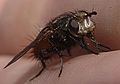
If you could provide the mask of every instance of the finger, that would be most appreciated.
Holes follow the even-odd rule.
[[[41,84],[65,84],[63,83],[68,84],[102,84],[100,83],[105,84],[119,84],[120,82],[119,78],[120,76],[120,58],[119,54],[120,56],[120,51],[112,51],[114,52],[101,53],[99,56],[91,54],[92,55],[86,55],[77,57],[68,61],[65,63],[64,64],[63,73],[62,73],[60,78],[56,77],[58,76],[58,72],[55,68],[55,70],[47,70],[43,73],[39,77],[29,83],[34,84],[38,83]]]
[[[80,56],[72,59],[64,63],[64,66],[63,71],[60,78],[58,78],[59,70],[59,68],[54,68],[57,66],[49,66],[49,68],[44,71],[39,77],[30,82],[29,83],[29,79],[38,71],[39,71],[40,67],[37,66],[39,65],[34,63],[36,62],[26,59],[20,59],[22,60],[15,63],[15,64],[10,67],[6,69],[3,69],[4,65],[9,61],[11,57],[9,56],[0,56],[0,83],[3,84],[21,84],[26,82],[26,84],[36,84],[37,81],[40,84],[55,84],[57,81],[57,84],[64,84],[62,83],[71,84],[81,84],[79,83],[86,84],[101,84],[102,81],[102,84],[113,84],[120,83],[119,76],[120,78],[119,72],[120,74],[120,61],[119,63],[120,55],[120,51],[114,51],[112,52],[101,53],[100,55],[92,55],[94,54]],[[7,80],[9,81],[6,81]]]

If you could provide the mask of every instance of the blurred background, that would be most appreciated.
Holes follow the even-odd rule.
[[[0,0],[1,4],[0,5],[0,53],[3,54],[16,54],[19,50],[24,48],[30,42],[29,40],[31,35],[33,37],[38,34],[40,28],[44,28],[44,25],[48,22],[54,17],[64,12],[69,10],[72,11],[76,9],[85,10],[91,11],[94,10],[98,12],[98,15],[93,17],[95,19],[96,25],[96,30],[95,35],[96,33],[97,40],[109,46],[114,50],[116,49],[120,49],[120,37],[119,39],[120,33],[120,3],[119,5],[120,1],[118,0],[84,0],[68,0],[70,1],[65,0],[61,0],[56,2],[55,0],[34,0],[36,1],[30,0]],[[38,26],[39,24],[39,28]],[[36,25],[36,29],[35,27]]]

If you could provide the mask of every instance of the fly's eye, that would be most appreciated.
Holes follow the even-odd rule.
[[[70,23],[70,31],[77,34],[77,33],[79,29],[79,25],[77,21],[75,20],[71,20]]]

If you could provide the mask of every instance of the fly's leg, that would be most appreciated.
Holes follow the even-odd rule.
[[[88,51],[95,54],[100,54],[97,52],[95,52],[89,48],[88,47],[86,42],[85,42],[83,37],[82,37],[79,39],[73,38],[75,37],[70,36],[70,38],[71,38],[76,42],[83,48]]]
[[[93,43],[96,48],[100,51],[106,52],[112,50],[110,48],[104,45],[99,43],[100,42],[97,42],[94,36],[90,33],[90,34],[87,35],[88,39],[89,37],[90,39]],[[103,50],[103,48],[104,48],[104,49]]]
[[[61,56],[63,56],[61,52],[58,51],[58,55],[60,59],[60,71],[58,77],[60,77],[63,70],[63,57]]]
[[[53,47],[53,51],[55,51],[58,55],[60,59],[60,71],[58,76],[59,78],[63,70],[63,56],[60,50],[59,51],[56,44],[55,46],[55,43],[52,39],[48,41],[50,42],[50,43]]]
[[[70,57],[71,55],[70,49],[71,50],[72,49],[68,48],[67,47],[67,52]]]
[[[63,70],[63,58],[59,56],[60,58],[60,71],[58,77],[60,77]]]
[[[32,78],[29,80],[31,81],[36,78],[40,75],[41,75],[42,71],[43,72],[46,67],[46,64],[45,63],[41,58],[42,68],[39,72],[38,74],[37,74]]]
[[[58,77],[60,77],[63,70],[63,56],[61,52],[62,51],[59,51],[55,46],[54,48],[58,55],[60,59],[60,71]]]
[[[99,54],[99,52],[95,52],[89,48],[88,48],[87,44],[84,40],[84,38],[82,38],[81,41],[81,47],[92,53],[97,54]]]

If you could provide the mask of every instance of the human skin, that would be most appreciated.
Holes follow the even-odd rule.
[[[73,0],[60,0],[56,2],[56,0],[35,0],[37,1],[29,0],[15,0],[5,1],[7,2],[1,0],[0,7],[0,32],[1,34],[0,39],[1,39],[0,46],[1,46],[0,53],[1,53],[0,60],[0,84],[25,84],[23,83],[30,84],[120,84],[120,79],[119,81],[120,75],[120,50],[119,52],[120,47],[119,42],[120,44],[120,27],[119,29],[120,23],[120,14],[119,3],[120,1],[116,0]],[[91,11],[94,8],[98,13],[98,15],[94,16],[93,19],[95,20],[96,24],[95,37],[96,35],[97,40],[111,47],[113,51],[108,52],[104,53],[100,53],[100,55],[95,55],[91,54],[85,55],[81,55],[79,54],[85,52],[76,47],[71,50],[71,51],[74,58],[71,59],[65,62],[63,72],[60,78],[57,77],[59,72],[59,68],[55,69],[48,69],[43,72],[39,77],[32,81],[31,82],[26,82],[27,80],[38,72],[40,68],[37,65],[36,61],[34,60],[29,59],[25,58],[21,59],[12,65],[5,69],[2,68],[12,59],[14,55],[22,49],[21,45],[26,45],[31,42],[26,40],[26,38],[29,34],[30,35],[32,36],[34,32],[37,34],[35,29],[32,27],[36,24],[39,24],[41,28],[53,17],[58,15],[64,12],[69,10],[80,9]],[[55,68],[55,65],[50,67]]]

